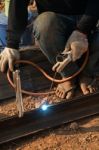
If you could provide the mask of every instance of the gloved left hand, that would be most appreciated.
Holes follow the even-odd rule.
[[[74,31],[73,32],[69,38],[66,44],[65,50],[61,53],[64,54],[69,51],[71,51],[72,59],[72,61],[76,61],[77,59],[81,58],[81,57],[88,49],[88,42],[87,35],[84,34],[79,31],[76,30]]]
[[[10,48],[7,48],[7,47],[1,52],[0,57],[0,71],[3,72],[7,69],[6,68],[7,64],[10,70],[10,71],[14,71],[13,70],[14,63],[15,61],[20,59],[20,55],[18,50]]]

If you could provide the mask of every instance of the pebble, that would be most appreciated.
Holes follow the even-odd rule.
[[[72,122],[69,127],[71,130],[78,130],[79,128],[79,126],[77,122]]]

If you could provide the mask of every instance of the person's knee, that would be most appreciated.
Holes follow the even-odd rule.
[[[49,31],[52,30],[52,26],[55,26],[57,23],[56,19],[57,21],[56,17],[57,19],[57,17],[55,13],[53,12],[45,12],[41,14],[37,17],[37,18],[34,23],[34,28],[33,32],[34,30],[34,35],[37,40],[39,39],[41,33],[41,35],[43,35],[51,32]]]

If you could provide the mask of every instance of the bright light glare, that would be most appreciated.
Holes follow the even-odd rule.
[[[42,110],[45,111],[47,110],[48,106],[49,105],[43,104],[41,107]]]

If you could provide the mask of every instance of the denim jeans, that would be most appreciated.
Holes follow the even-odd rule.
[[[33,30],[35,38],[37,41],[42,51],[46,56],[50,62],[50,63],[54,65],[56,62],[56,56],[60,53],[65,49],[66,43],[73,30],[77,29],[76,28],[77,22],[78,22],[80,17],[78,16],[67,16],[59,14],[52,12],[44,12],[38,16],[34,23],[34,28]],[[91,50],[89,61],[87,66],[85,67],[88,69],[85,69],[87,73],[90,72],[95,74],[95,72],[99,73],[99,67],[96,66],[96,68],[94,67],[99,59],[99,54],[97,54],[96,53],[99,53],[99,32],[97,29],[91,38],[90,43],[90,52]],[[61,73],[62,76],[66,77],[71,75],[76,72],[79,68],[77,62],[72,62],[68,64]],[[92,63],[91,58],[95,57],[95,61]],[[97,57],[97,61],[95,56],[94,56],[96,54]],[[92,55],[91,54],[92,52]]]

